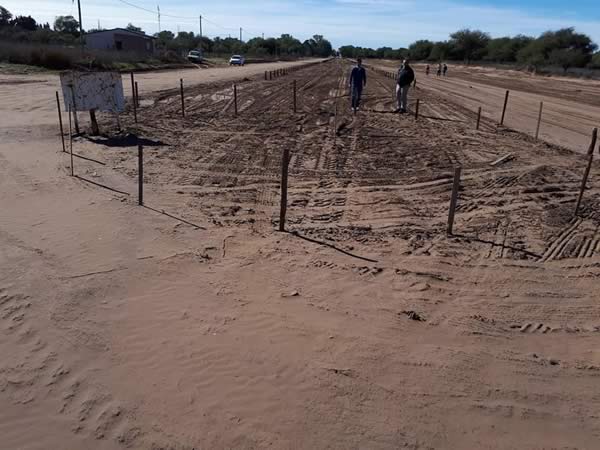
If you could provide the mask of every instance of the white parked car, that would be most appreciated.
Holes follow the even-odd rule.
[[[230,59],[229,64],[232,65],[244,66],[245,62],[245,58],[243,56],[239,55],[233,55]]]
[[[193,50],[188,53],[187,58],[190,62],[198,64],[202,63],[203,59],[203,56],[201,51],[197,50]]]

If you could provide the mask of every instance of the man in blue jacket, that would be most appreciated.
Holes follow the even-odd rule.
[[[415,76],[414,72],[407,59],[405,59],[398,73],[396,90],[397,102],[397,108],[395,112],[406,113],[408,108],[408,93],[411,85],[415,80]]]
[[[361,104],[360,103],[363,87],[366,86],[367,80],[366,70],[362,65],[362,59],[358,57],[356,66],[352,68],[349,82],[351,90],[351,95],[352,109],[355,114]]]

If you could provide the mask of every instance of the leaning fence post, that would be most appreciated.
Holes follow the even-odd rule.
[[[238,111],[237,94],[237,84],[234,84],[233,88],[234,92],[234,102],[235,114],[236,116],[238,115]]]
[[[281,205],[280,210],[279,231],[284,233],[285,229],[285,225],[287,209],[288,178],[289,160],[289,149],[285,148],[283,152],[282,159],[282,165],[281,188]]]
[[[138,204],[143,207],[143,146],[138,143]]]
[[[181,99],[182,113],[182,117],[185,118],[185,109],[184,90],[183,79],[180,79],[180,87]]]
[[[505,96],[504,104],[503,109],[500,125],[503,126],[504,124],[505,115],[507,107],[510,92],[511,91],[507,90]]]
[[[541,124],[543,109],[543,100],[542,102],[541,100],[540,105],[538,120],[536,131],[535,139],[538,141]]]
[[[448,220],[447,234],[450,236],[453,234],[453,229],[455,213],[457,204],[460,186],[460,182],[462,167],[460,166],[456,166],[454,172],[454,179],[451,199]]]
[[[62,146],[63,152],[66,152],[64,137],[63,125],[61,111],[60,105],[59,94],[57,90],[56,92],[56,97],[58,113],[59,123],[61,136]]]
[[[136,80],[135,85],[135,101],[138,108],[140,105],[139,94],[138,83]]]
[[[69,111],[68,109],[69,115],[69,125],[70,145],[70,160],[71,176],[74,176],[74,171],[73,150],[73,139],[72,128],[71,111],[71,107],[69,104]]]
[[[133,70],[130,75],[131,80],[132,96],[134,103],[136,102],[136,97],[135,82]]]
[[[293,110],[295,114],[297,111],[297,83],[295,79],[293,82]]]
[[[137,125],[138,122],[137,111],[137,98],[135,94],[135,86],[134,88],[133,101],[133,105],[134,121]]]
[[[415,119],[418,119],[419,115],[420,99],[417,99],[416,103],[415,114]]]
[[[596,145],[598,129],[594,127],[592,134],[592,141],[588,150],[588,162],[583,178],[577,202],[574,213],[574,217],[578,215],[581,204],[588,179],[593,161],[593,153]]]
[[[480,129],[481,115],[482,111],[482,107],[480,107],[478,108],[477,121],[476,126],[476,130],[478,130]]]

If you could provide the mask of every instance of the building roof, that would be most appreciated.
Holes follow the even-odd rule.
[[[99,30],[87,33],[84,34],[89,35],[101,33],[105,33],[124,32],[143,38],[148,39],[156,39],[155,37],[151,36],[148,35],[143,32],[134,31],[123,28],[112,28],[114,29],[103,30]]]

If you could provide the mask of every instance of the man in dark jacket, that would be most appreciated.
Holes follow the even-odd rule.
[[[360,103],[363,87],[366,86],[367,81],[367,77],[366,72],[362,64],[362,59],[358,57],[356,66],[352,68],[349,82],[351,90],[351,95],[352,109],[355,114],[361,104]]]
[[[397,102],[397,108],[395,112],[406,113],[408,108],[408,92],[412,83],[415,81],[415,75],[413,70],[410,66],[408,60],[404,60],[403,64],[398,73],[396,90]]]

